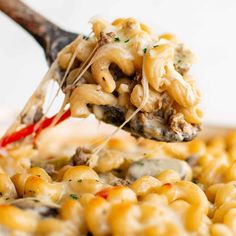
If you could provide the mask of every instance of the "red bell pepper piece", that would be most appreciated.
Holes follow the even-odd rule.
[[[97,195],[95,196],[103,197],[101,198],[107,199],[109,192],[111,189],[112,188],[106,188],[104,189],[103,189],[95,194]]]
[[[11,134],[4,136],[0,139],[0,148],[7,146],[9,144],[13,143],[22,139],[32,134],[33,134],[34,131],[36,135],[44,129],[50,126],[56,116],[57,115],[52,116],[54,117],[46,118],[42,121],[32,124],[30,124],[27,126],[18,131],[14,132]],[[70,110],[66,110],[68,111],[65,111],[57,122],[56,124],[58,124],[65,120],[65,119],[69,118],[71,114]]]

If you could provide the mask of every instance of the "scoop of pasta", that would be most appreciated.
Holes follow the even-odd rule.
[[[69,104],[70,108],[69,114],[73,117],[86,117],[93,113],[100,120],[115,125],[128,131],[133,135],[166,142],[188,141],[194,138],[199,130],[202,119],[202,112],[198,107],[201,97],[200,93],[188,72],[194,60],[192,52],[187,48],[174,36],[170,34],[157,35],[153,33],[151,29],[145,25],[132,18],[126,18],[117,19],[111,24],[99,18],[93,18],[91,22],[92,26],[92,32],[89,37],[79,36],[70,44],[62,50],[44,78],[40,85],[24,108],[18,120],[9,131],[19,130],[19,125],[26,124],[40,119],[39,124],[32,126],[30,130],[24,130],[24,133],[38,132],[42,127],[57,124],[63,114],[65,106]],[[49,79],[57,80],[65,96],[63,105],[57,116],[50,122],[43,120],[46,116],[41,114],[41,108],[44,100]],[[7,137],[6,143],[17,137]]]
[[[62,50],[58,57],[59,65],[62,70],[67,70],[71,64],[64,86],[64,90],[68,95],[72,117],[86,117],[93,112],[99,120],[119,126],[129,131],[134,135],[162,141],[187,141],[195,137],[200,126],[202,118],[202,113],[198,106],[200,99],[200,94],[188,72],[194,58],[192,53],[174,36],[170,34],[156,35],[145,25],[132,18],[118,19],[111,24],[99,18],[91,19],[92,27],[92,35],[88,38],[79,36],[73,43]]]

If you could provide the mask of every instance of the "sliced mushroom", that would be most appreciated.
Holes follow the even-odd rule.
[[[117,177],[111,173],[109,171],[108,173],[104,173],[99,175],[99,176],[104,183],[114,186],[125,185],[125,186],[130,184],[130,181],[127,179],[125,179]]]
[[[55,204],[49,203],[45,203],[35,198],[21,198],[23,199],[18,199],[11,202],[11,204],[21,209],[28,210],[32,210],[38,213],[41,217],[45,218],[50,217],[55,217],[58,215],[59,211],[59,207]]]
[[[170,170],[170,169],[175,171],[180,174],[181,179],[187,180],[191,179],[192,174],[191,169],[188,164],[184,161],[168,158],[158,159],[154,158],[156,159],[143,159],[133,163],[129,168],[127,172],[127,179],[129,179],[133,181],[143,176],[156,176],[165,170]]]
[[[32,162],[31,166],[34,167],[36,166],[37,167],[43,168],[51,177],[55,177],[53,176],[58,172],[56,171],[60,169],[64,166],[68,164],[69,164],[70,160],[69,157],[62,157],[58,158],[55,158],[43,161]]]
[[[169,115],[169,118],[167,119],[163,117],[163,113],[166,117],[167,112],[163,112],[165,111],[161,109],[158,111],[151,112],[149,113],[139,112],[129,123],[125,125],[123,129],[129,132],[134,136],[146,138],[164,142],[178,142],[189,141],[193,139],[201,129],[199,125],[192,125],[187,123],[184,118],[172,121],[174,116]],[[105,122],[120,127],[125,121],[125,116],[127,111],[124,108],[116,106],[100,105],[99,106],[93,105],[93,113],[95,114],[96,118]],[[169,126],[175,122],[175,127],[178,127],[178,132],[172,130]]]

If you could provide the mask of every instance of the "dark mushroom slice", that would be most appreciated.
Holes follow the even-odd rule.
[[[188,123],[183,119],[176,119],[177,115],[180,116],[180,114],[173,114],[166,118],[164,116],[162,111],[146,113],[142,112],[137,113],[133,119],[125,125],[123,129],[129,132],[134,136],[140,136],[146,138],[164,142],[176,142],[189,141],[193,139],[197,134],[200,129],[199,125],[193,125]],[[122,125],[125,120],[125,116],[126,112],[123,108],[112,106],[106,106],[93,106],[93,112],[98,119],[111,124],[118,126]],[[173,126],[178,128],[172,128]]]
[[[127,172],[127,174],[126,178],[129,180],[134,181],[139,178],[143,176],[156,176],[162,172],[162,171],[169,170],[173,170],[180,174],[181,179],[187,180],[191,179],[192,174],[191,169],[185,161],[169,158],[158,159],[154,158],[156,159],[143,159],[138,161],[131,164]]]

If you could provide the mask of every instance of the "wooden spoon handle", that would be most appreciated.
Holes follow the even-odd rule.
[[[44,50],[47,60],[49,65],[55,60],[59,51],[64,47],[75,39],[78,35],[78,34],[71,32],[66,31],[57,26],[45,18],[35,11],[19,0],[0,0],[0,11],[4,12],[8,16],[21,26],[27,31],[37,40]]]
[[[45,50],[48,45],[50,41],[50,37],[57,31],[61,29],[49,21],[19,0],[0,0],[0,10],[3,12],[20,25],[32,35],[40,44]]]

